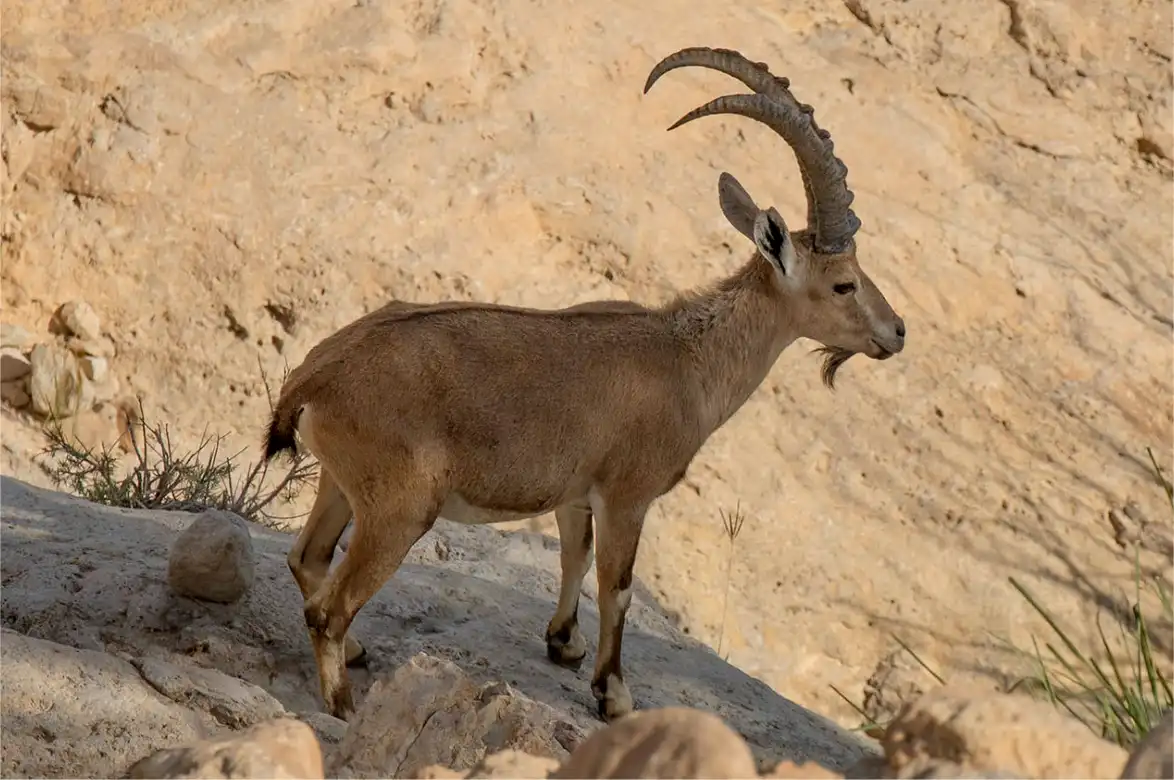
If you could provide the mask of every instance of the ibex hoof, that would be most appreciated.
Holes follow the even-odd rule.
[[[596,685],[592,687],[597,699],[597,714],[604,721],[610,723],[631,713],[636,709],[633,699],[624,682],[615,675],[609,675],[604,686]]]
[[[554,663],[565,668],[575,670],[579,669],[587,653],[586,641],[576,625],[573,624],[546,636],[548,659]]]
[[[349,687],[337,692],[328,703],[327,711],[333,716],[344,721],[348,721],[353,716],[355,709],[351,692]]]
[[[564,643],[555,638],[547,638],[547,653],[548,659],[557,665],[573,670],[579,670],[586,655],[586,646],[577,646],[574,642]]]

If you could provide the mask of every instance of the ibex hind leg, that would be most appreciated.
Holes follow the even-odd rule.
[[[394,574],[411,548],[433,525],[439,510],[439,502],[431,496],[415,493],[405,484],[402,492],[390,495],[384,490],[378,495],[364,496],[361,504],[355,503],[354,534],[345,557],[305,604],[305,618],[315,650],[323,699],[330,714],[345,720],[354,712],[354,703],[345,662],[345,637],[354,617],[363,606]]]
[[[589,504],[585,500],[560,506],[555,512],[559,530],[561,569],[560,593],[557,608],[546,629],[547,655],[552,662],[568,668],[578,669],[587,651],[586,642],[578,623],[578,609],[582,583],[590,567],[593,537],[593,521]]]
[[[316,498],[307,520],[291,548],[286,560],[305,602],[317,591],[326,577],[338,542],[352,515],[351,508],[345,496],[327,469],[320,465]],[[366,663],[366,652],[361,643],[348,634],[346,638],[345,658],[348,666],[360,666]]]

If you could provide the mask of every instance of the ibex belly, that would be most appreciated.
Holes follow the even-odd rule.
[[[554,507],[544,508],[540,511],[518,512],[486,509],[469,504],[463,497],[456,493],[449,493],[439,513],[441,517],[454,522],[469,525],[493,524],[528,519],[539,516],[553,510]]]

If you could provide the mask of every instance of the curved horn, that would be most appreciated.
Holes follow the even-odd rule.
[[[790,84],[789,79],[771,74],[766,63],[753,62],[737,51],[719,48],[699,47],[688,47],[680,50],[662,59],[651,71],[644,86],[645,95],[664,74],[678,68],[693,66],[705,67],[730,75],[758,93],[769,95],[784,103],[798,104],[789,90]],[[812,226],[817,218],[816,200],[809,174],[803,161],[799,160],[799,168],[807,205],[807,223]],[[800,105],[801,109],[811,114],[813,110],[808,106]]]
[[[664,74],[681,67],[694,66],[705,67],[722,72],[739,80],[748,87],[759,93],[774,94],[781,89],[789,97],[789,80],[784,77],[777,77],[770,73],[766,63],[754,63],[737,51],[704,47],[690,47],[678,51],[662,59],[651,71],[644,87],[645,95]]]
[[[739,53],[731,50],[694,47],[681,50],[665,58],[653,68],[645,85],[645,93],[664,74],[681,66],[696,65],[725,72],[756,91],[757,95],[733,95],[717,99],[687,114],[671,126],[670,130],[699,117],[722,113],[739,114],[762,122],[776,131],[795,151],[808,200],[808,228],[814,233],[817,251],[828,253],[844,251],[850,246],[861,222],[849,207],[854,197],[846,182],[847,167],[834,154],[834,147],[829,134],[815,123],[811,106],[799,103],[789,91],[789,80],[771,74],[765,64],[752,62]]]

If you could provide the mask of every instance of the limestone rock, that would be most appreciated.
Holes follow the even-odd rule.
[[[95,340],[101,338],[101,322],[97,313],[89,303],[80,300],[66,303],[61,306],[55,314],[55,328],[63,327],[66,332],[82,340]]]
[[[30,398],[27,391],[27,383],[23,380],[16,380],[18,381],[0,383],[0,398],[11,407],[15,409],[24,409],[30,402]]]
[[[375,682],[351,722],[333,762],[349,776],[409,776],[431,765],[441,765],[456,770],[468,770],[478,765],[490,751],[521,750],[536,756],[562,760],[584,735],[578,727],[562,719],[550,707],[519,694],[501,682],[478,686],[465,672],[452,663],[420,652],[390,675]]]
[[[1164,716],[1151,729],[1148,734],[1135,745],[1120,776],[1122,778],[1159,778],[1174,780],[1174,710],[1167,710]]]
[[[517,750],[505,750],[487,755],[478,765],[465,772],[459,772],[440,765],[433,765],[421,769],[412,776],[417,780],[450,780],[454,778],[501,778],[505,780],[512,778],[548,778],[559,765],[558,760],[536,756]]]
[[[20,350],[25,348],[32,343],[32,336],[27,329],[15,324],[0,322],[0,347],[5,348],[13,348]]]
[[[347,722],[323,712],[310,712],[308,713],[299,713],[299,718],[313,729],[320,743],[327,745],[335,745],[341,742],[346,733],[347,727]]]
[[[839,778],[844,777],[813,762],[796,763],[789,761],[782,761],[772,769],[761,776],[765,778],[805,778],[810,779]]]
[[[323,778],[321,751],[312,729],[300,721],[290,718],[281,718],[258,724],[244,731],[220,738],[203,740],[189,746],[163,750],[138,761],[125,772],[127,778]]]
[[[742,778],[757,776],[755,760],[746,742],[716,715],[682,706],[634,712],[596,732],[575,750],[571,757],[551,777],[558,778]]]
[[[117,350],[112,340],[104,336],[92,338],[71,337],[66,340],[66,345],[68,349],[78,356],[91,356],[108,358],[114,356]]]
[[[904,708],[888,727],[882,742],[889,767],[904,778],[903,769],[913,762],[933,759],[955,763],[979,772],[1008,772],[1031,778],[1062,778],[1066,777],[1111,778],[1118,776],[1127,759],[1127,753],[1118,746],[1091,734],[1085,726],[1046,703],[1024,697],[996,693],[968,694],[944,688],[926,694]]]
[[[284,707],[265,690],[257,686],[215,670],[191,666],[181,666],[156,658],[146,658],[137,664],[143,678],[162,694],[180,704],[207,712],[222,724],[234,729],[244,728],[285,714]]]
[[[97,383],[102,383],[106,379],[109,369],[108,361],[106,358],[87,354],[80,359],[79,362],[83,372],[87,378]]]
[[[506,780],[513,778],[548,778],[558,767],[560,762],[551,758],[531,755],[518,750],[506,750],[488,755],[466,776],[470,778],[499,778]]]
[[[78,649],[0,629],[0,663],[3,669],[2,718],[0,722],[0,775],[7,777],[115,777],[131,761],[154,750],[197,740],[204,736],[199,716],[159,695],[128,662],[103,652]]]
[[[67,417],[88,408],[84,378],[74,354],[53,344],[38,344],[32,351],[29,358],[30,368],[28,391],[34,411],[43,416],[60,418]]]
[[[11,382],[25,378],[31,371],[30,361],[15,348],[0,348],[0,382]]]
[[[243,519],[232,513],[219,510],[208,510],[201,513],[175,541],[171,549],[168,567],[168,580],[173,589],[182,595],[213,602],[230,603],[240,599],[252,585],[254,577],[254,552],[249,528]]]

